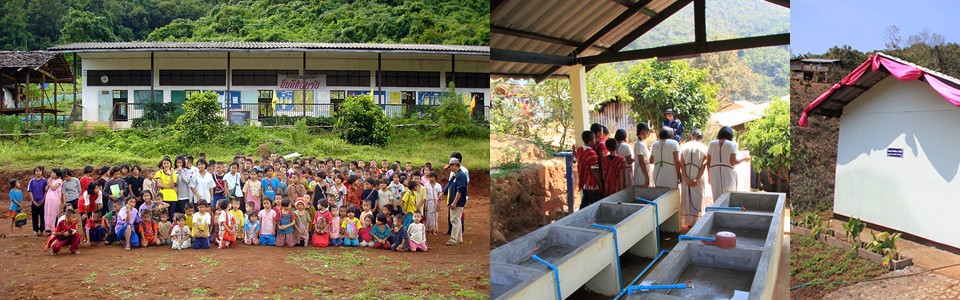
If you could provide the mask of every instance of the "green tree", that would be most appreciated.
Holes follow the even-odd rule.
[[[178,138],[182,143],[190,145],[201,144],[209,142],[220,136],[225,125],[225,119],[218,114],[221,112],[221,107],[217,99],[217,94],[210,92],[192,94],[182,106],[184,113],[177,118],[174,127],[179,135]]]
[[[547,130],[550,134],[557,132],[561,133],[559,144],[561,149],[566,149],[573,144],[573,114],[572,99],[570,93],[570,84],[569,80],[563,79],[551,79],[541,83],[534,89],[536,97],[542,101],[545,109],[539,112],[544,116],[542,122],[537,122],[542,125],[541,129]],[[571,145],[566,144],[571,141]],[[588,76],[588,85],[590,81]]]
[[[717,96],[718,101],[723,104],[739,100],[748,100],[757,101],[762,99],[759,87],[762,81],[763,77],[758,74],[753,72],[747,64],[739,58],[736,51],[724,51],[726,52],[708,53],[702,55],[691,62],[691,66],[695,68],[705,70],[709,72],[708,83],[714,84],[719,88]]]
[[[437,128],[437,134],[446,137],[472,137],[489,136],[489,131],[482,133],[483,129],[477,125],[471,116],[469,106],[465,104],[463,95],[456,93],[454,82],[450,82],[440,98],[440,105],[436,108],[437,122],[439,125]]]
[[[740,143],[752,153],[752,164],[758,171],[767,172],[772,176],[768,176],[771,180],[775,177],[787,180],[790,167],[790,126],[789,101],[785,98],[775,98],[763,112],[763,117],[746,124],[746,132],[740,137]]]
[[[618,68],[613,64],[602,64],[591,70],[587,75],[587,83],[586,81],[588,103],[593,104],[595,109],[599,109],[604,103],[619,101],[628,101],[632,99],[623,79],[624,72]],[[562,80],[567,83],[567,87],[569,90],[569,81]]]
[[[62,43],[89,42],[110,42],[119,41],[113,30],[105,17],[94,14],[90,12],[79,10],[72,10],[66,15],[67,21],[61,31]]]
[[[383,110],[375,103],[369,95],[362,95],[354,97],[349,97],[344,100],[340,106],[337,115],[337,119],[334,125],[334,129],[343,140],[353,144],[382,146],[386,144],[389,138],[391,128],[384,114]]]
[[[632,66],[626,75],[627,87],[633,100],[630,102],[634,120],[650,120],[655,124],[663,118],[663,114],[666,109],[673,109],[676,115],[685,125],[687,129],[705,128],[711,114],[717,110],[717,85],[707,83],[708,71],[691,68],[686,61],[670,61],[662,62],[652,59],[643,61]]]

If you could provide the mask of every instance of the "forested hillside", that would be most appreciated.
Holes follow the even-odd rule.
[[[719,95],[721,102],[740,100],[767,101],[772,97],[788,96],[789,78],[789,64],[790,52],[787,46],[756,48],[730,52],[704,54],[691,61],[692,66],[710,71],[712,82],[722,86]],[[711,0],[706,3],[707,40],[716,40],[765,35],[790,32],[789,9],[761,0]],[[625,50],[641,49],[694,41],[694,6],[690,4],[632,43]]]
[[[30,50],[43,49],[55,45],[76,42],[143,41],[262,41],[412,43],[479,45],[489,45],[489,3],[485,0],[444,1],[438,0],[368,0],[358,1],[336,0],[295,1],[265,0],[5,0],[0,2],[0,50]]]

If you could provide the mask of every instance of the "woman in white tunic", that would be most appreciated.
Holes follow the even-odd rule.
[[[704,207],[712,205],[712,198],[707,190],[708,180],[703,180],[706,174],[706,170],[705,166],[709,166],[709,158],[707,155],[707,147],[702,142],[703,139],[701,130],[694,130],[691,134],[691,140],[682,146],[680,161],[682,166],[682,174],[681,193],[682,199],[680,208],[682,232],[688,231],[699,219],[703,212]]]
[[[650,127],[645,123],[642,122],[637,125],[637,140],[634,145],[634,149],[635,162],[633,167],[634,171],[634,185],[638,186],[649,187],[650,185],[650,170],[653,168],[649,165],[650,157],[650,152],[644,141],[646,140],[650,133]]]
[[[727,126],[723,126],[718,133],[717,140],[711,141],[708,147],[707,153],[709,161],[709,177],[712,190],[713,199],[717,199],[722,194],[726,192],[735,191],[738,184],[738,179],[733,167],[742,162],[751,160],[749,156],[741,158],[737,158],[737,145],[733,140],[733,129]]]
[[[672,129],[665,127],[660,129],[658,136],[659,139],[652,144],[652,154],[649,162],[654,165],[653,174],[654,183],[656,187],[667,187],[677,189],[679,184],[680,163],[679,154],[680,147],[678,142],[672,139],[673,136]]]
[[[618,143],[617,154],[624,157],[627,163],[626,165],[625,174],[628,177],[626,183],[633,183],[633,168],[634,160],[633,151],[627,142],[627,132],[623,129],[618,129],[615,133],[615,139]]]

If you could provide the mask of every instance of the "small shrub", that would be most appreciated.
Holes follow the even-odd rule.
[[[225,119],[217,114],[221,111],[221,107],[217,100],[217,94],[210,92],[192,94],[183,105],[184,114],[179,116],[175,124],[179,139],[182,143],[193,145],[201,144],[212,140],[218,136],[222,132]]]
[[[342,139],[352,144],[384,146],[389,138],[391,130],[391,126],[384,115],[383,110],[373,102],[369,95],[361,95],[356,97],[348,97],[341,105],[337,116],[337,120],[334,125],[334,129]]]
[[[150,129],[163,127],[173,125],[183,112],[177,104],[171,102],[167,103],[160,101],[150,101],[144,105],[143,112],[143,117],[132,120],[132,128]]]

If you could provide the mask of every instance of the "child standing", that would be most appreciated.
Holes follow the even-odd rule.
[[[231,200],[231,208],[229,212],[233,217],[236,224],[234,232],[235,232],[235,239],[242,239],[244,234],[243,230],[245,223],[245,216],[241,208],[241,199],[237,197],[233,197]]]
[[[89,216],[93,212],[100,212],[102,216],[104,214],[99,210],[103,204],[102,199],[102,191],[95,181],[90,181],[87,185],[85,191],[78,202],[79,209],[79,213],[83,216]]]
[[[442,188],[436,181],[436,173],[431,172],[426,175],[426,180],[423,184],[426,192],[426,207],[425,216],[426,221],[425,223],[426,231],[434,235],[437,235],[439,214],[439,194]]]
[[[193,241],[192,243],[193,249],[210,249],[209,238],[210,236],[211,216],[209,212],[209,205],[206,201],[201,199],[196,205],[200,212],[194,213],[192,220],[193,222],[192,231]]]
[[[236,244],[237,228],[238,228],[236,219],[232,213],[228,209],[232,204],[228,203],[228,201],[220,201],[218,205],[219,210],[218,223],[219,224],[218,229],[218,249],[231,248],[235,248]],[[240,202],[236,201],[237,205]]]
[[[245,199],[250,202],[253,202],[254,206],[248,207],[248,211],[257,212],[261,209],[260,202],[261,204],[262,188],[261,183],[263,172],[261,171],[257,171],[255,176],[250,176],[244,185],[243,192],[246,198]]]
[[[251,211],[248,215],[248,219],[244,225],[244,241],[246,245],[259,245],[259,233],[261,229],[261,225],[258,216],[258,212]]]
[[[404,187],[400,180],[400,175],[396,173],[392,175],[392,181],[388,187],[392,194],[393,194],[392,203],[395,207],[400,207],[400,200],[403,195],[404,191]],[[399,168],[399,165],[396,165],[396,168]]]
[[[319,201],[313,222],[314,230],[311,240],[311,244],[316,247],[327,247],[330,243],[330,236],[328,230],[332,217],[329,211],[329,204],[325,199]]]
[[[376,208],[379,212],[386,204],[391,204],[394,197],[393,192],[387,188],[387,181],[383,180],[378,182],[379,188],[378,192],[378,196]]]
[[[117,225],[118,217],[123,205],[117,201],[112,204],[112,210],[109,211],[105,216],[104,222],[108,230],[106,239],[106,243],[109,244],[113,242],[118,241],[120,236],[117,235]]]
[[[278,217],[277,235],[276,242],[277,247],[287,246],[292,247],[296,244],[296,235],[294,226],[296,226],[296,218],[292,210],[291,211],[292,204],[290,199],[283,199],[281,203],[281,211]]]
[[[422,213],[416,211],[413,215],[413,222],[415,223],[409,225],[408,229],[409,239],[409,247],[411,251],[417,251],[418,249],[424,252],[428,250],[426,242],[425,227],[421,222]]]
[[[173,224],[170,222],[168,213],[162,212],[158,214],[161,220],[158,224],[158,238],[161,245],[167,245],[171,244],[171,231]]]
[[[363,203],[363,210],[360,214],[359,218],[360,220],[364,220],[367,216],[371,216],[375,213],[372,210],[372,206],[374,202],[373,202],[369,200],[365,200],[361,203]],[[371,227],[374,222],[373,223],[371,219]],[[365,228],[370,226],[364,226]]]
[[[306,209],[307,205],[306,199],[300,198],[296,203],[296,210],[295,215],[296,219],[297,245],[300,246],[306,246],[309,241],[310,237],[309,225],[311,224],[311,218],[309,213]]]
[[[341,226],[341,230],[344,230],[345,235],[343,245],[350,247],[359,247],[359,230],[361,226],[359,219],[356,218],[357,212],[357,207],[351,205],[347,210],[347,218],[342,221]]]
[[[342,174],[336,174],[336,176],[334,179],[334,183],[333,192],[336,197],[336,201],[334,202],[332,206],[338,209],[344,205],[343,201],[346,196],[348,192],[348,188],[343,182],[344,179]]]
[[[392,239],[392,249],[395,251],[406,251],[408,247],[408,236],[406,228],[403,225],[403,216],[398,215],[393,218],[394,222],[394,226],[392,230],[393,235]]]
[[[186,219],[184,215],[179,213],[175,213],[174,218],[176,221],[176,225],[172,228],[171,232],[172,242],[172,249],[177,250],[189,249],[191,247],[191,243],[190,239],[191,235],[190,228],[186,224]]]
[[[43,176],[44,168],[39,166],[34,169],[35,177],[30,179],[28,183],[28,190],[31,197],[31,216],[33,230],[35,236],[40,236],[43,231],[45,223],[43,219],[45,207],[44,205],[46,188],[48,184],[47,180]]]
[[[11,202],[8,214],[11,219],[10,226],[10,233],[12,234],[14,229],[14,225],[17,214],[21,213],[22,208],[23,194],[20,188],[20,184],[18,180],[14,178],[10,180],[9,184],[11,189],[9,193],[9,197]]]
[[[50,246],[52,250],[51,255],[56,255],[64,245],[69,245],[69,250],[71,254],[77,254],[81,239],[77,232],[77,226],[78,222],[77,213],[73,208],[66,208],[66,218],[60,221],[53,231],[51,238],[53,240]]]
[[[44,226],[46,232],[51,232],[56,226],[58,222],[58,216],[65,204],[64,202],[62,190],[62,173],[60,169],[53,169],[50,175],[44,196]]]
[[[361,206],[361,201],[362,197],[363,187],[357,175],[350,175],[347,180],[347,185],[348,191],[346,195],[346,202],[344,205],[359,207]]]
[[[334,214],[333,212],[333,216],[330,220],[330,223],[328,228],[330,235],[330,244],[333,246],[343,246],[344,242],[343,238],[340,233],[342,220],[346,218],[347,210],[347,206],[340,206]]]
[[[390,241],[391,237],[391,230],[387,223],[388,218],[386,214],[381,214],[376,217],[376,223],[371,230],[371,234],[373,237],[374,244],[373,247],[375,249],[383,249],[387,250],[391,249],[391,245]]]
[[[261,228],[259,240],[259,245],[270,246],[274,246],[276,242],[275,232],[277,213],[271,206],[271,200],[265,197],[262,201],[262,209],[259,213],[258,216],[261,221]]]
[[[360,247],[373,247],[374,245],[373,238],[371,234],[373,223],[374,218],[371,214],[367,214],[366,216],[362,218],[362,223],[363,227],[359,230],[360,242]]]
[[[189,228],[193,228],[193,217],[195,213],[195,207],[193,203],[186,203],[184,207],[184,212],[185,210],[184,216],[186,224]]]
[[[403,226],[406,227],[410,225],[413,221],[413,213],[417,211],[417,195],[419,187],[419,183],[415,181],[411,180],[407,184],[408,188],[406,192],[403,196],[402,205],[402,210],[404,214]]]
[[[150,209],[142,212],[142,216],[141,220],[138,225],[138,231],[141,236],[141,240],[143,247],[147,247],[152,244],[155,245],[161,245],[159,238],[157,237],[157,233],[159,229],[157,222],[153,220],[153,213]]]

